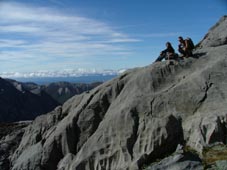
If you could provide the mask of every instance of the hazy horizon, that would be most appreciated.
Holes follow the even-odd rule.
[[[17,77],[19,78],[14,78],[11,80],[15,80],[19,82],[28,83],[34,83],[40,85],[44,85],[52,83],[62,82],[77,83],[82,83],[89,84],[99,82],[105,82],[112,79],[116,77],[118,75],[85,75],[87,76],[70,77],[35,77],[23,78]]]

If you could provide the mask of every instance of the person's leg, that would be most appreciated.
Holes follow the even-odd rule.
[[[163,54],[159,56],[155,61],[156,62],[162,61],[165,57],[165,55]]]
[[[179,52],[183,57],[186,56],[186,52],[181,48],[178,49]]]
[[[175,53],[173,59],[177,61],[178,61],[179,57],[177,53]]]

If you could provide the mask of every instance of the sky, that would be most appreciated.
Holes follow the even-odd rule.
[[[137,67],[142,67],[151,64],[164,48],[167,41],[171,42],[177,52],[177,40],[178,36],[191,37],[196,45],[205,35],[208,31],[222,16],[227,14],[227,0],[192,0],[188,1],[176,0],[73,0],[0,0],[0,76],[5,77],[21,76],[30,74],[35,76],[35,73],[53,73],[68,72],[74,74],[74,72],[100,72],[108,70],[120,70]]]

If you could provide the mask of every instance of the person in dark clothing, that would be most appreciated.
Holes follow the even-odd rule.
[[[155,62],[162,61],[165,57],[166,60],[175,59],[176,59],[176,56],[175,51],[170,42],[167,42],[166,45],[166,49],[162,51],[161,51],[160,55],[155,61]]]
[[[193,47],[192,47],[190,42],[191,40],[192,39],[188,38],[184,40],[183,37],[179,36],[181,37],[178,37],[179,44],[178,46],[178,50],[182,56],[183,57],[188,57],[193,55],[192,53]]]
[[[180,53],[181,54],[184,56],[186,55],[184,48],[185,48],[186,44],[183,38],[184,37],[179,36],[178,39],[179,43],[178,48],[178,50]]]

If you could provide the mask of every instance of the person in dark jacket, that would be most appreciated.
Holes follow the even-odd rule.
[[[166,45],[166,49],[162,51],[161,51],[160,55],[155,61],[155,62],[162,61],[165,57],[166,60],[175,59],[176,59],[176,56],[175,51],[170,42],[167,42]]]
[[[194,43],[192,46],[191,43],[193,43],[191,39],[190,38],[184,39],[182,38],[184,37],[179,36],[178,39],[179,43],[178,48],[178,50],[182,56],[182,57],[186,57],[193,56],[192,51],[194,47]]]

